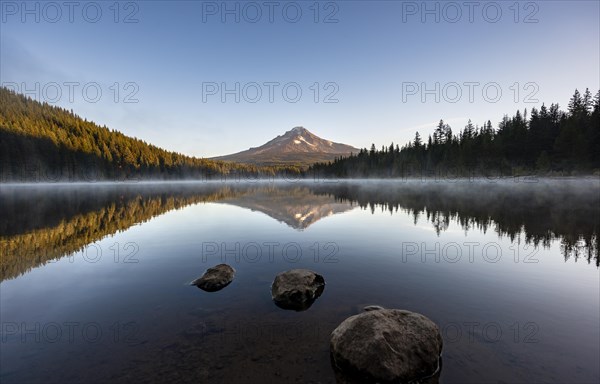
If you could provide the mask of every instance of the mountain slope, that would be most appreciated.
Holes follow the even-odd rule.
[[[337,157],[350,155],[350,153],[358,153],[359,149],[345,144],[338,143],[323,139],[315,135],[303,127],[296,127],[286,133],[271,140],[261,146],[252,148],[238,153],[212,158],[214,160],[220,160],[244,163],[266,165],[293,164],[303,165],[326,161],[332,161]]]
[[[228,163],[188,156],[161,148],[84,119],[68,110],[33,100],[0,86],[0,181],[44,181],[48,182],[73,181],[199,178],[213,178],[231,174],[241,174],[255,176],[271,176],[282,172],[291,173],[299,170],[260,167]]]

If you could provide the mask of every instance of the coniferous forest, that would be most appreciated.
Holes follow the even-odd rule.
[[[470,122],[457,134],[442,119],[427,140],[417,132],[413,141],[401,147],[393,144],[377,149],[374,143],[369,150],[363,149],[357,154],[337,159],[333,162],[314,164],[309,171],[324,177],[427,177],[512,176],[528,174],[549,175],[565,175],[599,173],[600,169],[600,90],[594,97],[588,89],[582,94],[576,89],[569,102],[567,112],[561,111],[558,104],[544,105],[524,112],[518,111],[511,117],[505,115],[496,128],[490,120],[479,126]]]
[[[252,165],[237,164],[192,157],[169,151],[86,120],[68,110],[36,101],[0,87],[0,181],[30,181],[37,182],[160,179],[181,179],[185,178],[206,179],[229,177],[271,177],[289,173],[296,174],[300,172],[299,168],[289,166],[283,167],[260,167]]]

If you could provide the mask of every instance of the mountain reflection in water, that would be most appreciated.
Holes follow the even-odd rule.
[[[564,260],[584,258],[589,263],[599,267],[600,183],[598,179],[579,180],[538,180],[534,182],[520,182],[464,181],[460,182],[378,181],[239,183],[160,183],[29,186],[3,186],[0,192],[2,203],[0,210],[0,281],[14,278],[47,262],[74,253],[89,244],[170,211],[201,203],[227,204],[261,212],[297,230],[305,230],[321,219],[358,208],[413,215],[415,224],[424,216],[438,234],[448,228],[451,222],[458,223],[464,231],[493,229],[499,236],[508,236],[513,242],[523,237],[526,243],[548,247],[554,241],[560,242]]]

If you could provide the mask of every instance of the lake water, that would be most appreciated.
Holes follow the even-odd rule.
[[[600,180],[544,180],[526,179],[454,181],[278,182],[133,183],[60,185],[0,185],[0,227],[1,257],[0,310],[2,330],[0,362],[2,383],[210,382],[237,383],[322,383],[335,382],[329,356],[329,334],[340,322],[371,304],[416,311],[438,323],[444,339],[440,383],[597,383],[600,377],[600,289],[599,264]],[[271,300],[270,286],[277,272],[295,268],[308,268],[325,276],[325,291],[307,311],[298,312],[280,309]],[[209,293],[188,284],[208,268],[225,261],[236,269],[235,281],[221,291]]]

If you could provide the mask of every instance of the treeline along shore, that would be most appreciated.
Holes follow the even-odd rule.
[[[577,89],[571,98],[566,112],[561,110],[558,104],[544,105],[524,112],[518,111],[511,117],[505,115],[496,128],[490,120],[479,126],[470,122],[457,134],[441,119],[431,136],[425,139],[417,131],[413,141],[401,147],[393,143],[378,150],[374,144],[369,149],[363,148],[356,154],[346,157],[341,157],[332,162],[313,164],[308,173],[322,177],[359,178],[408,178],[412,177],[443,178],[482,176],[497,178],[530,175],[562,176],[600,174],[600,90],[593,98],[588,88],[582,95]]]

